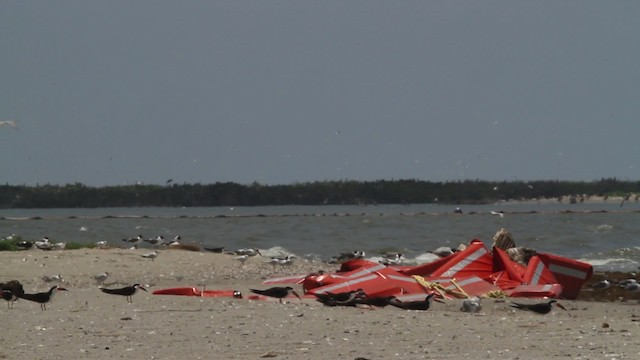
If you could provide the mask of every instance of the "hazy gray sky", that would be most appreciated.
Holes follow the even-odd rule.
[[[417,179],[435,181],[466,179],[501,180],[597,180],[603,177],[640,180],[640,1],[330,1],[145,1],[0,1],[0,121],[15,120],[19,127],[0,126],[0,184],[61,184],[77,182],[98,186],[141,182],[163,184],[170,178],[179,183],[231,181],[241,183],[285,184],[329,180]]]

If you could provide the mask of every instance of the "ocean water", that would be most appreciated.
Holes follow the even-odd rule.
[[[308,259],[325,260],[344,252],[362,250],[370,257],[375,257],[386,251],[399,251],[412,263],[425,259],[429,251],[441,246],[455,247],[478,238],[490,246],[495,232],[504,227],[510,231],[517,245],[589,262],[598,270],[637,271],[640,264],[640,203],[632,201],[621,204],[617,201],[600,203],[569,204],[565,203],[528,203],[508,202],[488,205],[460,206],[464,214],[454,214],[455,206],[434,204],[363,206],[279,206],[267,207],[143,208],[53,209],[0,209],[0,238],[13,233],[32,241],[47,236],[53,241],[69,241],[89,243],[105,240],[112,246],[127,247],[120,239],[143,235],[146,239],[160,235],[170,239],[179,234],[185,243],[194,243],[207,247],[224,247],[230,250],[248,247],[263,249],[267,253],[291,253]],[[492,210],[503,212],[503,216],[491,214]]]

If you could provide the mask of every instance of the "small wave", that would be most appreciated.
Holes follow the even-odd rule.
[[[598,270],[607,271],[623,271],[625,272],[638,270],[639,263],[633,260],[625,258],[615,258],[595,259],[583,258],[578,260],[592,265],[592,266]]]

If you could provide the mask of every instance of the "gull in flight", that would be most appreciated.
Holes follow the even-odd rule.
[[[0,127],[7,125],[8,125],[16,129],[17,129],[17,126],[16,121],[12,120],[7,120],[3,121],[0,121]]]
[[[491,215],[494,215],[502,217],[500,218],[504,217],[504,213],[502,212],[490,211]]]

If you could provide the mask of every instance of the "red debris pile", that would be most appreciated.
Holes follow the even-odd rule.
[[[511,259],[507,251],[494,244],[490,251],[481,240],[473,239],[465,249],[430,263],[421,264],[416,266],[388,266],[362,259],[351,260],[343,263],[339,271],[331,273],[309,275],[296,281],[291,277],[266,280],[265,284],[301,282],[306,294],[337,293],[361,289],[370,297],[400,296],[404,298],[414,296],[424,298],[425,294],[436,292],[443,298],[464,298],[473,296],[486,297],[507,297],[554,298],[575,299],[584,283],[590,279],[594,271],[590,264],[551,254],[536,252],[529,257],[526,265]]]

